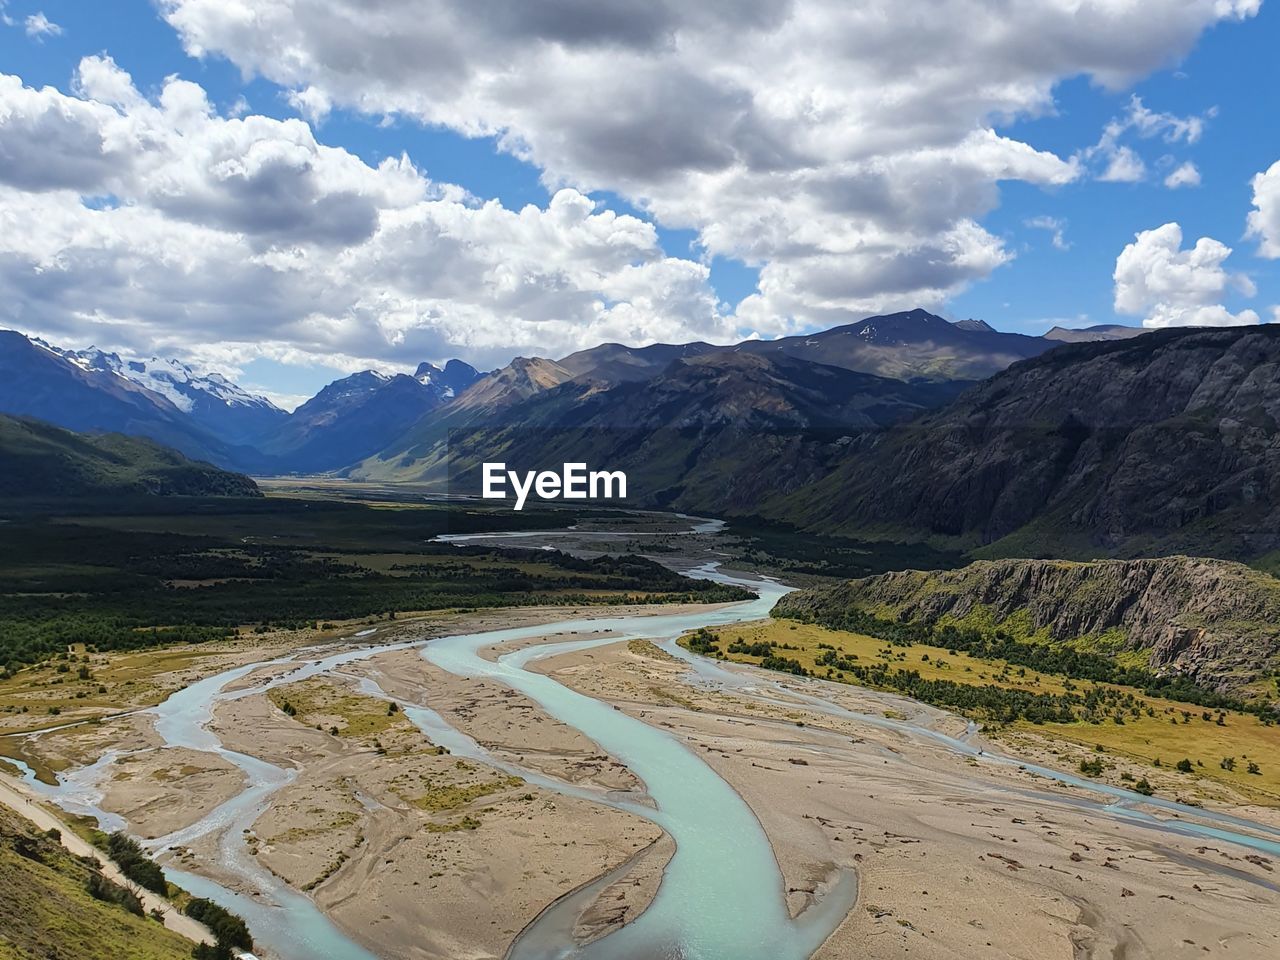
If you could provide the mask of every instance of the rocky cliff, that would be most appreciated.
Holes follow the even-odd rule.
[[[1189,557],[1081,562],[1034,560],[981,561],[950,571],[900,571],[786,595],[775,608],[774,615],[822,623],[835,621],[842,612],[855,608],[884,618],[932,625],[949,622],[994,624],[1017,637],[1040,642],[1060,642],[1099,652],[1141,651],[1153,671],[1182,673],[1218,689],[1277,693],[1270,678],[1280,666],[1280,580],[1238,563]]]

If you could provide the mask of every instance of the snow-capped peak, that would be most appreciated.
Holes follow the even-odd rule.
[[[191,367],[177,360],[154,357],[147,359],[124,357],[92,347],[77,351],[55,347],[33,337],[33,342],[88,371],[112,373],[164,397],[181,410],[189,413],[203,397],[230,407],[248,407],[269,410],[278,409],[267,398],[249,393],[219,373],[199,374]]]

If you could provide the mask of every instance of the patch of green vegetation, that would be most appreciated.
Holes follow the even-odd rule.
[[[436,812],[458,809],[481,798],[521,785],[524,781],[515,775],[467,784],[446,784],[438,786],[430,786],[425,794],[411,798],[408,802],[420,809]]]
[[[475,817],[467,815],[458,820],[445,823],[429,823],[426,827],[427,831],[433,833],[444,833],[477,830],[481,825],[481,821]]]
[[[649,686],[649,692],[660,701],[665,701],[676,705],[688,710],[696,712],[702,710],[699,706],[690,700],[666,688],[658,686]]]
[[[937,625],[939,629],[950,626],[963,631],[974,631],[990,634],[1000,631],[1022,643],[1037,643],[1048,642],[1051,638],[1048,628],[1035,629],[1029,611],[1020,610],[1002,620],[997,618],[993,609],[985,604],[974,604],[971,610],[963,617],[959,618],[949,615],[940,618]],[[957,584],[944,585],[931,582],[927,589],[931,592],[940,592],[946,589],[958,593],[960,588]],[[878,617],[884,616],[877,612]]]
[[[868,540],[820,534],[801,530],[788,524],[759,517],[744,516],[730,519],[726,531],[740,540],[745,559],[763,566],[802,574],[846,578],[858,578],[895,570],[912,569],[920,570],[945,569],[961,566],[966,560],[960,550],[940,549],[925,543],[887,540]]]
[[[288,715],[309,726],[317,726],[320,717],[340,719],[336,725],[326,721],[326,726],[333,726],[341,737],[365,738],[379,735],[394,727],[409,725],[396,706],[376,698],[346,692],[339,684],[324,678],[311,678],[303,681],[272,688],[266,694],[274,705]]]
[[[577,558],[555,551],[497,549],[432,542],[437,533],[480,531],[529,523],[521,514],[456,507],[375,507],[338,501],[269,499],[123,498],[110,501],[64,501],[56,505],[27,501],[0,501],[0,584],[0,677],[84,643],[93,651],[135,650],[224,638],[247,626],[260,630],[314,626],[320,622],[394,616],[399,612],[520,605],[709,602],[749,598],[744,590],[686,578],[640,556]],[[398,570],[383,569],[375,558],[399,554]],[[574,515],[559,510],[553,522],[571,523]]]
[[[55,840],[37,832],[28,822],[0,807],[0,931],[0,956],[17,960],[43,960],[54,957],[82,960],[176,960],[192,957],[192,944],[141,913],[141,905],[125,890],[105,879],[95,864],[75,858]]]
[[[184,907],[185,913],[203,924],[214,934],[218,946],[225,949],[234,948],[251,951],[254,944],[243,919],[210,900],[199,898],[191,898]]]
[[[162,870],[146,854],[138,843],[122,832],[114,832],[107,837],[103,848],[120,869],[124,876],[141,887],[163,896],[168,893],[168,885]]]
[[[690,633],[680,639],[681,645],[707,655],[762,666],[770,654],[797,662],[807,675],[898,692],[983,720],[1011,734],[1027,734],[1075,743],[1135,762],[1159,766],[1159,758],[1190,756],[1196,763],[1195,776],[1225,784],[1259,802],[1274,806],[1280,799],[1280,764],[1274,727],[1263,717],[1220,708],[1212,709],[1148,694],[1142,690],[1043,672],[1004,660],[980,658],[964,651],[920,643],[893,643],[864,634],[831,629],[817,624],[776,620]],[[1235,760],[1230,770],[1219,762],[1227,758]]]
[[[93,435],[76,433],[41,421],[0,414],[0,496],[105,495],[116,493],[161,495],[257,497],[262,496],[250,478],[189,459],[171,448],[142,437],[117,434]]]
[[[1159,697],[1205,707],[1255,713],[1265,722],[1274,722],[1274,711],[1266,701],[1245,702],[1235,697],[1206,688],[1183,676],[1160,676],[1142,666],[1122,663],[1114,656],[1104,653],[1082,651],[1070,645],[1020,641],[1002,628],[960,628],[953,622],[935,626],[916,621],[886,620],[851,605],[816,612],[787,609],[785,597],[775,609],[775,615],[794,617],[802,622],[812,622],[831,629],[867,635],[901,646],[922,643],[964,653],[985,660],[998,660],[1049,674],[1058,674],[1073,679],[1140,689],[1151,697]]]
[[[633,639],[628,641],[627,648],[630,652],[656,660],[672,663],[680,662],[677,658],[648,639]]]

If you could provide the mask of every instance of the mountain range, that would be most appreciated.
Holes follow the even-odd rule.
[[[817,394],[794,397],[796,413],[811,405],[827,385],[836,391],[834,416],[791,415],[788,428],[884,426],[886,409],[898,410],[889,420],[950,400],[955,389],[903,388],[901,383],[947,385],[976,380],[1056,346],[1055,340],[998,332],[979,320],[950,322],[920,309],[868,319],[806,336],[717,346],[701,342],[633,347],[610,342],[557,359],[518,357],[506,366],[483,375],[459,359],[440,367],[422,362],[413,375],[366,370],[333,382],[290,414],[217,374],[201,374],[177,360],[132,358],[96,349],[67,350],[12,331],[0,332],[0,412],[35,417],[80,431],[115,431],[149,437],[219,466],[263,474],[336,473],[354,476],[429,476],[450,431],[536,420],[564,426],[595,426],[610,419],[608,403],[632,402],[639,395],[626,384],[660,382],[666,392],[693,383],[699,370],[716,372],[717,405],[728,411],[736,385],[749,392],[759,385],[748,373],[765,369],[726,360],[734,355],[751,355],[777,367],[777,387],[806,380],[797,363],[874,376],[856,386],[861,399],[851,406],[842,395],[852,384],[833,386],[828,374],[816,376]],[[659,380],[675,366],[715,357],[717,364],[686,366],[674,381]],[[593,401],[595,393],[618,389],[609,401]],[[548,404],[541,396],[569,384]]]
[[[333,382],[290,414],[218,376],[201,376],[177,361],[129,359],[95,350],[66,351],[12,332],[0,332],[0,411],[42,419],[77,431],[141,435],[216,466],[261,474],[322,473],[364,480],[423,482],[454,493],[478,493],[478,464],[501,459],[522,470],[575,461],[628,473],[633,504],[761,517],[813,532],[943,545],[979,556],[1122,557],[1183,552],[1250,560],[1280,549],[1280,328],[1268,326],[1150,331],[1104,326],[1037,337],[1000,333],[978,320],[948,321],[920,309],[868,319],[806,336],[720,346],[698,343],[636,347],[608,343],[557,359],[524,357],[484,374],[459,360],[418,366],[414,374],[363,371]]]
[[[221,467],[263,474],[324,472],[347,466],[383,447],[429,411],[452,401],[481,376],[472,366],[453,359],[442,368],[423,362],[413,376],[364,371],[333,382],[291,414],[283,411],[266,398],[247,391],[219,374],[201,374],[177,360],[129,358],[95,349],[67,350],[14,331],[0,331],[0,413],[36,418],[82,433],[116,433],[147,437],[189,456]]]
[[[1069,344],[1016,364],[967,391],[949,405],[888,431],[862,437],[837,468],[814,484],[766,503],[762,512],[807,529],[907,540],[941,539],[988,556],[1132,556],[1186,552],[1249,559],[1280,549],[1280,326],[1262,325],[1215,329],[1166,329],[1131,338]]]
[[[880,430],[951,400],[970,384],[966,381],[899,381],[787,356],[716,351],[682,357],[648,379],[603,383],[587,376],[568,379],[516,401],[453,410],[410,436],[411,445],[397,444],[348,472],[358,479],[411,480],[448,484],[451,493],[478,494],[480,463],[495,460],[518,464],[589,463],[627,472],[631,491],[641,491],[641,503],[720,512],[751,510],[762,498],[816,480],[830,470],[852,433]]]

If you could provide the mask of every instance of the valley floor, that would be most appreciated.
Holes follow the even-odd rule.
[[[676,736],[721,775],[751,807],[772,843],[793,916],[821,901],[841,869],[857,873],[857,903],[816,957],[931,958],[1274,957],[1280,950],[1280,875],[1271,859],[1227,843],[1178,836],[1100,811],[1087,791],[1057,784],[1015,766],[963,757],[926,737],[820,711],[807,696],[874,717],[890,716],[956,737],[968,734],[963,719],[889,694],[735,666],[740,684],[712,687],[666,649],[635,639],[537,661],[534,669]],[[212,726],[227,747],[298,772],[255,817],[242,840],[250,856],[272,876],[311,897],[347,936],[386,960],[502,958],[514,938],[549,904],[612,870],[620,873],[586,905],[572,932],[583,943],[639,916],[653,897],[673,845],[651,821],[593,802],[592,795],[644,797],[644,784],[587,738],[502,683],[454,677],[407,649],[383,653],[301,680],[266,688],[286,668],[267,664],[234,682],[242,696],[217,703]],[[98,788],[102,808],[125,818],[137,837],[167,837],[203,817],[242,789],[243,773],[217,755],[179,748],[162,749],[149,715],[136,713],[2,743],[10,756],[45,772],[74,770],[117,750]],[[263,647],[231,644],[194,658],[165,654],[156,673],[134,678],[146,701],[239,663],[259,662],[319,638],[279,636]],[[550,621],[590,611],[536,608],[387,623],[331,649]],[[487,751],[488,761],[448,754],[367,689],[369,679],[391,697],[424,704]],[[221,881],[251,899],[260,894],[224,866],[223,834],[212,832],[160,851],[162,863]],[[1275,810],[1240,806],[1234,812],[1280,827]],[[547,787],[541,778],[576,787],[579,797]],[[646,607],[595,615],[670,613]],[[568,639],[546,635],[520,644]]]

